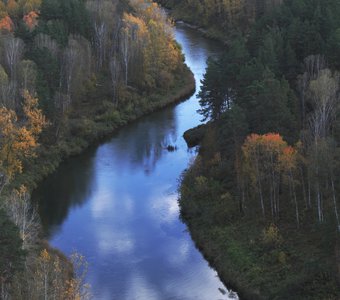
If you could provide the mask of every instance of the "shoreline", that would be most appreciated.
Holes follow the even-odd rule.
[[[122,128],[138,120],[162,109],[176,105],[186,100],[195,93],[196,88],[194,75],[186,65],[182,75],[176,82],[173,89],[169,89],[166,94],[161,96],[161,100],[150,104],[137,113],[129,116],[122,122],[104,122],[106,121],[95,123],[101,128],[86,137],[86,141],[81,135],[85,132],[81,132],[72,138],[80,138],[82,143],[78,145],[74,145],[70,142],[66,140],[62,140],[57,144],[43,149],[43,152],[38,153],[36,158],[29,163],[24,169],[23,173],[19,174],[9,187],[10,190],[23,184],[32,192],[44,178],[50,175],[63,163],[74,156],[81,154],[89,148],[99,144]],[[177,90],[178,83],[182,86]],[[71,149],[65,150],[68,146]],[[91,119],[89,121],[95,121]]]
[[[176,16],[176,12],[173,8],[169,7],[163,7],[168,15],[174,20],[175,24],[182,24],[201,33],[205,38],[211,39],[217,41],[221,43],[225,46],[228,46],[228,40],[223,38],[224,34],[225,33],[218,31],[220,30],[215,30],[215,32],[213,28],[206,28],[196,24],[192,23],[187,19],[185,15],[180,15]]]
[[[228,274],[218,262],[218,258],[214,257],[206,248],[204,239],[200,237],[199,229],[196,228],[194,224],[191,223],[182,216],[185,224],[187,225],[190,234],[195,245],[209,265],[211,267],[217,272],[218,276],[227,289],[236,293],[240,300],[257,300],[264,299],[258,294],[252,291],[245,288],[236,280],[231,279],[235,274],[231,268]]]
[[[210,30],[212,29],[202,27],[198,25],[193,24],[184,20],[180,18],[179,19],[175,19],[175,23],[185,25],[185,26],[197,31],[201,33],[205,38],[214,40],[221,43],[222,45],[226,46],[228,45],[228,41],[223,39],[216,34],[213,34]]]

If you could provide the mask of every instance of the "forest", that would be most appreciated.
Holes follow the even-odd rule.
[[[143,115],[182,99],[193,91],[194,85],[192,74],[184,64],[184,59],[180,47],[174,39],[172,22],[158,5],[148,0],[119,1],[105,0],[0,0],[0,225],[0,299],[86,299],[90,293],[84,281],[86,263],[83,257],[76,253],[69,260],[42,240],[42,231],[36,207],[30,202],[30,192],[42,178],[53,171],[62,160],[81,151],[97,139],[112,132],[117,128]]]
[[[224,51],[220,58],[210,58],[198,95],[203,125],[186,132],[184,137],[190,146],[200,145],[198,156],[181,178],[179,205],[182,219],[187,225],[196,244],[227,286],[236,290],[242,299],[340,299],[340,253],[340,172],[339,157],[340,125],[338,116],[340,112],[340,1],[333,0],[158,0],[175,18],[201,28],[205,34],[223,42]],[[181,100],[193,92],[194,79],[174,38],[173,23],[159,5],[148,0],[1,0],[0,6],[0,299],[90,299],[90,290],[85,281],[87,266],[85,258],[77,252],[68,259],[44,240],[39,214],[29,194],[40,180],[53,171],[65,158],[79,153],[91,144],[122,126],[146,114]]]
[[[339,280],[340,253],[339,242],[340,227],[339,218],[340,167],[339,162],[340,40],[340,1],[333,0],[238,1],[171,1],[163,1],[180,17],[205,29],[220,32],[214,36],[226,43],[224,52],[220,59],[210,59],[198,97],[201,107],[199,111],[206,124],[185,133],[185,137],[189,145],[200,144],[199,155],[182,179],[180,204],[182,217],[187,224],[197,245],[225,282],[236,289],[242,298],[249,299],[338,299],[340,295]],[[196,12],[202,18],[195,18],[195,13],[185,15],[187,11]],[[236,24],[239,20],[244,20],[241,27]],[[183,6],[193,10],[182,10]],[[222,19],[226,22],[213,22]]]
[[[223,41],[228,41],[230,38],[230,33],[239,32],[246,33],[253,23],[257,19],[264,14],[271,11],[275,7],[283,2],[283,0],[219,0],[215,1],[209,0],[201,0],[197,1],[193,0],[159,0],[158,2],[170,9],[177,20],[182,20],[191,24],[203,27],[208,35]]]

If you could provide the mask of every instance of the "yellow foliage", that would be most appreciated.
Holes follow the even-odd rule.
[[[266,244],[273,245],[277,245],[281,243],[282,243],[283,239],[280,233],[278,228],[275,224],[271,224],[268,228],[263,230],[263,240]]]
[[[16,16],[19,12],[19,7],[18,3],[14,0],[8,0],[6,8],[8,13],[12,16]]]
[[[173,26],[172,22],[158,5],[149,0],[132,0],[131,4],[135,11],[135,15],[129,14],[125,14],[124,17],[125,26],[128,30],[130,32],[134,31],[137,38],[134,40],[143,42],[143,49],[142,51],[143,63],[146,74],[150,74],[156,81],[158,85],[164,85],[161,74],[170,74],[177,69],[181,65],[183,58],[180,50],[174,39]]]
[[[50,255],[46,249],[43,249],[40,254],[40,258],[42,262],[46,263],[50,261],[51,260],[51,256]]]
[[[42,130],[47,124],[47,122],[41,111],[38,107],[38,100],[30,96],[26,90],[23,95],[25,100],[23,105],[24,119],[19,121],[15,111],[0,106],[0,174],[2,178],[2,184],[0,184],[0,191],[6,183],[13,178],[16,173],[22,172],[23,159],[29,157],[34,156],[34,151],[38,145],[37,141],[38,137]]]

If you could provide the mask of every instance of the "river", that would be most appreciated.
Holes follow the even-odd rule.
[[[184,131],[199,124],[201,118],[196,111],[199,107],[197,98],[193,96],[186,101],[147,116],[123,128],[106,141],[63,163],[58,170],[41,183],[33,195],[33,200],[39,201],[39,209],[46,236],[51,245],[68,255],[75,251],[85,256],[89,264],[89,269],[86,280],[91,286],[91,290],[94,299],[143,300],[214,300],[231,298],[228,293],[224,295],[221,290],[228,291],[214,271],[196,248],[185,225],[179,219],[178,197],[177,190],[181,174],[195,156],[195,151],[189,150],[182,136]],[[176,39],[182,46],[187,64],[195,75],[196,84],[198,88],[206,67],[206,59],[210,56],[216,56],[221,50],[221,45],[202,37],[200,33],[179,23],[175,31]],[[177,146],[177,150],[172,152],[165,150],[168,144]]]

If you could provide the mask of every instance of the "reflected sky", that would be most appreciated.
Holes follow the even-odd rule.
[[[198,108],[198,101],[194,95],[186,102],[150,115],[122,129],[107,142],[63,164],[58,171],[43,182],[33,196],[40,204],[40,212],[46,233],[52,245],[67,254],[75,250],[85,255],[89,263],[89,270],[87,281],[91,284],[94,299],[144,300],[161,299],[168,300],[209,300],[226,299],[218,289],[225,288],[217,276],[195,247],[185,226],[179,219],[177,186],[179,177],[195,154],[188,150],[182,135],[184,131],[199,124],[200,116],[195,112]],[[221,50],[219,45],[200,36],[197,32],[179,25],[176,31],[176,38],[183,48],[187,63],[194,73],[198,87],[206,68],[206,60],[209,55],[216,55]],[[179,150],[169,153],[165,146],[169,144],[176,145]]]

